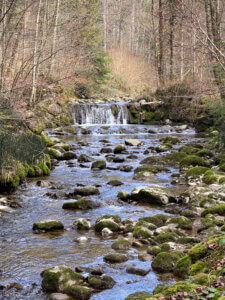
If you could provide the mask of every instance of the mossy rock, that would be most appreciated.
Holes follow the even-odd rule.
[[[123,181],[122,183],[120,180],[114,179],[116,180],[112,180],[107,183],[108,184],[112,186],[119,186],[123,185]]]
[[[134,228],[133,235],[135,238],[140,239],[146,239],[152,236],[153,234],[149,229],[143,226],[135,226]]]
[[[117,195],[118,198],[124,201],[128,200],[130,196],[130,195],[127,191],[123,190],[120,190]]]
[[[204,217],[208,214],[217,214],[223,216],[225,216],[225,203],[220,203],[222,204],[219,204],[210,208],[205,209],[202,213],[201,216]]]
[[[144,291],[139,291],[141,292],[136,292],[132,294],[130,294],[127,298],[126,296],[125,300],[145,300],[152,296],[153,295],[149,293]]]
[[[155,256],[152,262],[152,266],[153,270],[154,270],[161,273],[165,273],[173,271],[174,266],[177,261],[183,256],[183,253],[178,251],[167,253],[169,252],[163,252],[159,253],[156,257]]]
[[[35,177],[36,173],[35,175],[35,169],[34,168],[30,166],[28,170],[28,172],[27,176],[31,178],[34,177]]]
[[[77,157],[77,156],[74,152],[70,151],[66,151],[66,153],[65,151],[59,159],[60,160],[70,160],[78,158]]]
[[[207,265],[208,264],[200,260],[198,260],[198,261],[191,265],[190,271],[190,275],[193,276],[201,272],[204,272],[208,270],[209,266]]]
[[[189,155],[187,156],[183,159],[181,160],[180,165],[180,166],[184,168],[185,167],[194,166],[192,167],[196,166],[200,166],[207,167],[208,165],[208,163],[203,158],[196,155]]]
[[[85,187],[80,187],[75,189],[73,192],[74,195],[86,196],[95,195],[99,195],[100,193],[99,189],[97,187],[93,186],[83,186]]]
[[[168,189],[160,186],[138,186],[132,191],[131,196],[134,200],[151,204],[165,205],[169,203],[170,198],[169,191]]]
[[[171,250],[171,248],[169,244],[168,243],[164,243],[160,245],[161,251],[162,252],[170,252]]]
[[[128,250],[131,246],[130,242],[127,240],[117,240],[119,241],[115,241],[112,245],[112,247],[111,245],[112,249],[117,250]]]
[[[225,172],[225,163],[221,163],[223,164],[220,164],[220,171]]]
[[[174,152],[170,153],[164,156],[163,159],[166,163],[170,164],[175,165],[179,164],[182,160],[186,158],[187,154],[183,152]]]
[[[77,227],[78,230],[87,230],[91,229],[91,223],[87,220],[83,218],[79,218],[79,219],[75,221],[73,225]]]
[[[95,221],[98,222],[99,222],[106,219],[113,219],[113,221],[117,223],[121,223],[121,217],[118,215],[104,215],[100,217]]]
[[[172,217],[169,221],[169,223],[177,224],[178,226],[178,228],[184,229],[188,230],[186,229],[192,229],[192,224],[191,220],[183,216],[180,216],[176,217]]]
[[[159,244],[165,243],[168,242],[175,242],[176,240],[176,234],[167,232],[168,233],[161,233],[158,235],[154,237],[154,240]]]
[[[100,204],[98,202],[94,202],[90,200],[84,199],[86,198],[82,198],[76,201],[73,201],[65,202],[62,207],[63,209],[74,210],[78,210],[76,209],[83,210],[92,209],[98,207],[99,207]]]
[[[145,222],[151,223],[157,226],[157,227],[161,227],[161,226],[165,225],[165,224],[169,217],[167,215],[161,214],[156,214],[156,215],[149,217],[145,217],[138,219],[140,220],[147,221]]]
[[[93,294],[93,290],[87,287],[79,285],[70,285],[72,286],[68,286],[64,289],[64,293],[71,295],[74,297],[76,298],[74,299],[86,300],[90,299],[91,295]]]
[[[180,258],[176,263],[173,271],[176,276],[183,278],[187,278],[189,276],[191,263],[192,263],[191,260],[189,256],[185,256],[181,258]]]
[[[52,267],[42,272],[41,276],[43,277],[42,283],[42,287],[45,291],[50,292],[63,292],[67,293],[67,289],[75,284],[78,284],[83,283],[84,279],[83,276],[75,272],[70,268],[64,265],[60,265],[62,266],[58,266]]]
[[[154,288],[153,293],[153,295],[161,293],[167,288],[168,288],[168,286],[164,284],[159,284]]]
[[[219,180],[219,184],[221,185],[225,184],[225,177],[221,177]]]
[[[43,139],[47,147],[50,147],[55,145],[57,143],[55,142],[48,136],[46,132],[42,132],[41,135],[41,136]]]
[[[219,229],[223,232],[225,232],[225,225],[224,225]]]
[[[204,258],[205,257],[211,253],[211,250],[209,250],[204,242],[197,244],[191,248],[188,252],[188,254],[191,259],[192,263],[194,263],[200,259]]]
[[[190,292],[196,289],[199,285],[195,284],[191,284],[187,282],[183,281],[179,281],[179,282],[174,283],[165,289],[163,290],[163,294],[165,297],[175,295],[179,292]]]
[[[206,173],[209,169],[210,168],[200,166],[196,166],[196,167],[191,168],[186,172],[185,177],[187,178],[189,177],[198,178]]]
[[[38,166],[42,171],[42,174],[46,176],[50,175],[50,170],[46,164],[42,162],[43,163],[39,163]]]
[[[181,142],[179,138],[177,137],[172,136],[168,136],[166,137],[160,138],[160,142],[167,143],[169,143],[173,145],[178,144]]]
[[[148,228],[150,230],[155,230],[157,228],[156,225],[153,224],[145,221],[141,219],[142,220],[140,220],[134,225],[137,226],[142,226]]]
[[[211,198],[204,198],[206,199],[202,199],[199,204],[201,206],[199,207],[206,208],[207,208],[215,206],[216,202],[216,201]]]
[[[119,154],[125,151],[126,149],[126,147],[122,144],[120,144],[115,147],[113,152],[115,153],[113,154]]]
[[[212,158],[213,156],[213,155],[212,151],[211,151],[207,149],[202,149],[200,150],[195,154],[201,157]]]
[[[191,237],[187,236],[188,237],[184,236],[186,237],[181,237],[177,239],[177,243],[182,244],[195,244],[200,242],[200,239],[195,237]]]
[[[204,273],[197,273],[199,274],[195,275],[192,281],[192,282],[200,285],[205,286],[209,285],[210,281],[209,283],[210,279],[209,281],[209,275]]]
[[[68,144],[61,142],[60,143],[56,143],[53,147],[55,149],[61,150],[62,149],[66,151],[69,151],[71,148],[72,147]]]
[[[183,146],[181,147],[180,147],[178,151],[181,152],[185,153],[187,155],[191,155],[195,154],[195,156],[198,151],[199,153],[199,148],[193,147],[193,145],[187,144]]]
[[[50,155],[51,157],[56,159],[59,160],[61,159],[63,155],[62,152],[56,149],[49,147],[46,149],[46,153]]]
[[[164,172],[169,170],[168,169],[162,166],[158,166],[146,165],[142,165],[144,166],[140,166],[135,169],[134,172],[136,174],[143,172],[147,172],[155,174],[160,172]]]
[[[115,284],[116,283],[112,277],[107,275],[106,275],[102,278],[98,276],[92,276],[88,277],[88,284],[93,288],[97,290],[103,290],[112,288]]]
[[[217,177],[216,177],[214,172],[210,170],[209,170],[206,172],[205,173],[202,179],[202,180],[204,183],[209,185],[214,183],[217,182]]]
[[[112,232],[116,232],[120,229],[118,224],[112,219],[114,218],[108,218],[104,219],[99,220],[101,221],[96,221],[95,226],[95,230],[96,232],[100,232],[105,228],[109,228]]]
[[[160,247],[158,246],[155,246],[151,247],[147,249],[147,253],[152,255],[155,256],[161,252],[162,252]]]
[[[57,220],[44,220],[37,222],[33,224],[33,230],[48,231],[63,230],[64,228],[64,226],[61,221]]]
[[[127,261],[128,260],[127,256],[126,256],[122,254],[112,253],[113,254],[109,254],[105,256],[104,257],[104,261],[108,262],[109,263],[122,263]]]
[[[173,147],[173,145],[168,143],[164,143],[166,144],[162,144],[155,148],[156,152],[159,153],[168,151],[172,149]]]
[[[97,169],[102,170],[106,168],[106,162],[103,160],[98,160],[94,162],[93,162],[91,166],[91,169]]]

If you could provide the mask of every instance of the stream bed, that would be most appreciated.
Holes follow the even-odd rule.
[[[126,139],[137,139],[144,142],[143,146],[136,147],[126,146],[128,153],[119,155],[126,159],[124,163],[115,163],[107,160],[107,169],[99,171],[90,170],[91,163],[83,163],[82,166],[76,159],[69,162],[59,161],[49,177],[32,180],[28,180],[17,190],[13,196],[18,199],[21,207],[8,214],[3,214],[0,218],[0,285],[16,282],[24,286],[23,290],[15,292],[6,291],[0,299],[48,299],[41,289],[41,278],[40,273],[46,268],[57,265],[64,264],[74,269],[77,265],[88,267],[98,264],[103,268],[105,274],[112,276],[117,283],[113,288],[91,296],[91,300],[124,300],[129,294],[143,290],[151,292],[157,284],[162,282],[169,284],[175,280],[172,276],[159,275],[151,271],[145,277],[126,273],[126,269],[129,265],[147,269],[151,267],[151,261],[141,261],[138,257],[140,253],[146,253],[146,249],[141,249],[132,248],[126,252],[129,256],[129,260],[124,264],[111,265],[103,262],[103,256],[112,251],[111,246],[112,242],[119,238],[117,234],[109,238],[104,238],[92,230],[82,232],[72,228],[74,221],[80,217],[89,219],[93,225],[97,218],[106,214],[118,214],[123,219],[129,218],[135,220],[141,217],[151,216],[164,211],[162,207],[136,204],[131,204],[118,200],[117,195],[121,189],[131,192],[136,186],[156,184],[170,188],[174,194],[178,195],[185,186],[177,186],[171,184],[172,179],[171,175],[180,171],[168,166],[169,171],[160,173],[145,182],[133,179],[134,172],[125,172],[115,169],[122,165],[137,167],[142,159],[153,154],[144,151],[150,147],[158,147],[160,137],[170,135],[177,136],[181,139],[182,143],[172,148],[175,149],[188,142],[197,139],[194,130],[188,129],[180,133],[176,133],[171,126],[118,125],[92,125],[86,126],[92,134],[67,134],[60,136],[63,140],[73,146],[77,155],[84,154],[90,156],[93,160],[106,159],[107,154],[101,154],[100,150],[105,147],[114,149],[116,145],[123,144]],[[71,191],[79,185],[99,185],[100,195],[90,197],[91,200],[99,201],[101,206],[92,210],[80,211],[73,211],[63,210],[62,206],[65,201],[63,194]],[[65,225],[65,231],[59,234],[52,233],[36,234],[32,231],[33,223],[45,219],[58,219]],[[107,184],[110,180],[117,179],[123,182],[122,186],[113,187]],[[85,243],[78,243],[73,240],[81,236],[86,236],[89,240]],[[54,132],[49,132],[50,136],[54,136]]]

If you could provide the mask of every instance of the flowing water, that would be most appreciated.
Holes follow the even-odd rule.
[[[105,214],[119,214],[122,219],[129,218],[136,220],[141,217],[154,215],[163,211],[158,207],[143,205],[130,204],[117,200],[117,194],[119,190],[124,189],[131,193],[133,188],[139,185],[156,184],[169,187],[176,194],[176,186],[171,185],[171,175],[179,171],[170,167],[168,172],[160,173],[146,182],[133,180],[133,171],[128,173],[120,171],[116,168],[121,165],[138,166],[141,159],[147,156],[143,153],[148,147],[160,145],[159,138],[171,134],[171,127],[163,126],[117,125],[112,125],[108,127],[99,125],[91,125],[87,127],[91,130],[91,135],[66,135],[62,137],[65,141],[75,147],[77,156],[84,153],[94,159],[106,159],[106,154],[100,154],[101,147],[109,147],[113,148],[118,144],[123,143],[128,138],[137,138],[145,143],[140,147],[127,147],[128,153],[122,155],[125,159],[125,163],[119,164],[107,161],[107,169],[100,171],[92,171],[90,167],[91,163],[86,163],[81,167],[77,160],[72,160],[74,164],[69,166],[67,162],[59,162],[49,177],[41,179],[43,184],[39,187],[36,180],[30,180],[17,190],[14,196],[19,200],[21,207],[9,214],[3,214],[0,218],[0,284],[14,282],[20,283],[26,287],[19,295],[7,293],[4,299],[46,299],[46,295],[41,290],[41,272],[48,267],[61,264],[67,265],[73,268],[78,265],[89,266],[100,264],[103,268],[105,273],[113,277],[117,283],[113,289],[104,291],[91,297],[92,300],[122,300],[131,293],[144,290],[151,292],[156,285],[161,282],[168,284],[174,280],[170,276],[160,276],[152,271],[144,277],[126,273],[126,267],[132,265],[147,269],[151,267],[151,261],[143,262],[138,259],[139,253],[146,253],[146,249],[139,250],[134,248],[126,252],[130,259],[125,264],[111,265],[104,263],[103,256],[112,251],[111,245],[119,236],[115,236],[105,239],[93,231],[79,232],[71,227],[73,223],[79,217],[89,218],[93,225],[97,218]],[[63,192],[71,191],[78,185],[100,185],[100,196],[91,196],[89,199],[101,201],[101,205],[98,209],[83,211],[71,211],[63,210],[62,206],[64,201]],[[43,219],[60,219],[65,226],[66,230],[59,234],[34,234],[32,230],[33,223]],[[196,138],[193,130],[189,129],[178,135],[184,144]],[[118,118],[107,117],[107,110],[104,105],[103,120],[113,124],[117,122]],[[124,184],[118,187],[112,187],[107,184],[112,179],[120,179]],[[78,244],[73,240],[80,236],[86,236],[89,240],[84,244]],[[100,120],[94,119],[90,121],[90,116],[86,113],[85,118],[81,108],[82,122],[84,119],[88,123],[95,123]],[[97,118],[100,118],[100,108],[88,106],[85,111],[96,111]],[[132,154],[137,155],[135,159],[127,158]],[[154,130],[156,134],[147,133],[149,129]],[[57,199],[53,199],[52,194],[57,194]],[[123,123],[125,117],[120,117]]]

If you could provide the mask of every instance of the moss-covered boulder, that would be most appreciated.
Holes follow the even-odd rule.
[[[217,182],[217,177],[213,171],[211,170],[207,170],[209,171],[205,172],[203,177],[202,180],[204,183],[209,185],[214,183]]]
[[[209,164],[207,163],[205,159],[196,155],[189,155],[187,156],[183,159],[181,160],[180,165],[183,168],[191,166],[199,166],[208,167]]]
[[[211,253],[211,251],[204,242],[197,244],[191,248],[188,252],[188,254],[191,259],[192,263],[194,263],[200,259],[201,259],[205,257]]]
[[[127,139],[126,141],[125,139],[125,144],[129,146],[136,146],[134,147],[140,146],[144,144],[142,141],[135,139]]]
[[[133,294],[131,294],[124,299],[126,300],[145,300],[152,296],[152,294],[142,291],[144,292],[137,292]]]
[[[138,179],[147,177],[151,177],[155,175],[154,174],[161,172],[165,172],[169,170],[165,167],[161,166],[143,165],[138,167],[134,170],[134,179]]]
[[[73,195],[87,196],[94,195],[99,195],[100,193],[99,189],[97,187],[93,186],[86,186],[77,188],[73,191]]]
[[[123,182],[119,181],[121,180],[115,179],[110,181],[106,184],[108,184],[112,186],[119,186],[123,185]]]
[[[205,209],[202,213],[201,216],[204,217],[208,214],[217,214],[221,216],[225,216],[225,203],[220,203],[222,204],[219,204],[215,206]]]
[[[169,223],[177,224],[178,228],[185,229],[192,229],[192,224],[191,220],[183,216],[179,216],[177,217],[172,217],[169,221]]]
[[[65,293],[70,295],[74,297],[73,298],[82,300],[86,300],[90,299],[90,298],[94,291],[90,288],[85,286],[77,285],[68,285],[64,290]]]
[[[174,136],[168,136],[160,138],[160,142],[167,143],[169,143],[173,145],[178,144],[181,142],[179,138]]]
[[[85,154],[81,154],[78,158],[78,162],[82,163],[86,163],[91,162],[91,158],[89,157]]]
[[[109,254],[105,256],[104,257],[104,261],[106,261],[108,263],[122,263],[127,261],[128,260],[127,256],[126,256],[122,254],[114,253],[110,253],[112,254]]]
[[[179,277],[183,278],[187,278],[189,276],[190,272],[190,267],[192,263],[190,257],[188,256],[184,256],[177,261],[173,270],[174,274]]]
[[[75,272],[70,268],[64,265],[60,265],[62,266],[58,266],[52,267],[42,272],[41,276],[43,277],[42,283],[42,287],[45,291],[52,292],[63,292],[68,293],[68,289],[72,287],[83,283],[85,281],[84,280],[83,276]]]
[[[98,276],[92,276],[88,277],[88,284],[93,288],[96,290],[101,290],[110,289],[114,286],[116,282],[115,281],[111,276],[106,275],[102,277]]]
[[[137,187],[132,191],[131,196],[134,200],[151,204],[165,205],[169,203],[170,197],[168,189],[165,188],[160,186],[141,186]]]
[[[76,220],[73,225],[79,230],[87,230],[91,229],[91,225],[90,221],[87,220],[83,218],[80,218]]]
[[[64,203],[62,207],[63,209],[74,210],[83,210],[92,209],[96,208],[100,206],[100,204],[99,202],[95,202],[91,200],[87,200],[86,198],[81,198],[81,199],[74,201],[69,201]]]
[[[133,235],[135,238],[140,239],[146,239],[152,236],[153,236],[153,232],[151,231],[147,228],[143,226],[137,226],[137,224],[134,228]]]
[[[91,166],[91,169],[95,169],[102,170],[106,168],[106,162],[103,160],[98,160],[94,162],[93,162]]]
[[[165,152],[171,150],[173,148],[172,144],[166,143],[167,144],[162,144],[156,147],[155,150],[157,153]]]
[[[178,251],[167,253],[169,252],[162,252],[157,255],[154,258],[152,262],[152,268],[156,271],[161,273],[172,272],[176,263],[183,255],[183,253]]]
[[[158,246],[152,246],[154,247],[150,247],[147,249],[147,253],[152,255],[155,256],[161,252],[162,252],[160,247]]]
[[[112,249],[117,250],[128,250],[131,246],[130,242],[128,240],[122,239],[117,241],[116,241],[112,244],[111,248],[112,246]]]
[[[165,225],[165,224],[169,217],[167,215],[161,214],[156,214],[156,215],[149,217],[140,218],[139,220],[141,220],[145,221],[149,223],[151,223],[157,226],[157,227],[161,227],[161,226]]]
[[[204,175],[209,169],[210,168],[200,166],[196,166],[191,168],[186,172],[185,176],[186,178],[191,177],[195,178],[199,178],[199,177]]]
[[[164,232],[166,233],[161,233],[154,237],[154,240],[159,244],[161,244],[169,242],[175,242],[177,237],[178,236],[174,233],[168,232]]]
[[[210,158],[214,157],[213,156],[213,155],[212,151],[211,151],[207,149],[202,149],[200,150],[195,154],[201,157]]]
[[[122,144],[120,144],[115,147],[113,152],[115,153],[113,154],[118,154],[123,153],[126,149],[126,147]]]
[[[126,296],[125,300],[145,300],[152,296],[150,293],[143,291],[139,291],[141,292],[136,292],[132,294],[130,294],[127,298]]]
[[[121,220],[119,216],[115,215],[106,215],[97,219],[95,225],[95,231],[97,232],[101,232],[104,228],[108,228],[109,229],[113,232],[115,232],[119,231],[120,228],[118,222],[119,224]]]
[[[120,190],[117,195],[118,198],[124,201],[128,200],[130,196],[130,194],[125,190]]]
[[[66,151],[69,151],[71,147],[70,145],[62,142],[58,143],[56,143],[53,147],[53,148],[61,150],[62,149]]]
[[[37,222],[33,224],[33,230],[42,231],[46,232],[49,231],[63,230],[64,228],[64,226],[61,221],[57,220],[44,220]]]
[[[63,154],[60,150],[52,148],[53,147],[49,147],[46,149],[46,153],[50,155],[52,158],[59,160],[61,160],[63,156]]]

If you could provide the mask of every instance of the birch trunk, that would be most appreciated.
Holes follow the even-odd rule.
[[[51,58],[49,70],[49,75],[52,75],[52,71],[54,66],[55,60],[55,55],[56,57],[55,53],[56,47],[57,31],[58,22],[59,14],[60,0],[56,0],[56,10],[54,27],[53,38],[51,54]]]

